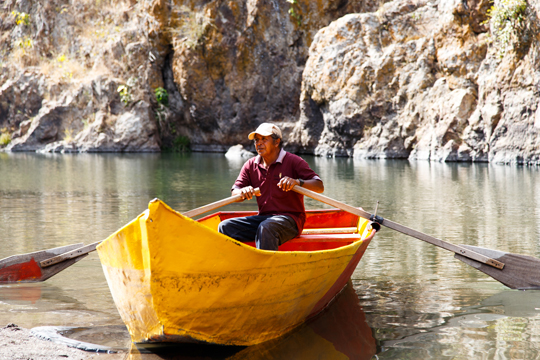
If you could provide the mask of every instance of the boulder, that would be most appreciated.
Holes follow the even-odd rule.
[[[396,0],[385,4],[377,12],[346,15],[320,30],[312,43],[303,76],[299,119],[289,141],[289,145],[300,151],[326,156],[352,156],[360,158],[404,158],[437,161],[480,161],[537,163],[540,153],[537,122],[537,106],[539,99],[538,51],[536,47],[523,45],[519,51],[509,51],[502,60],[498,58],[496,50],[488,46],[487,27],[482,25],[486,18],[487,1],[429,1]],[[531,29],[539,28],[532,8],[527,21],[532,22]],[[539,37],[532,29],[529,35]]]
[[[225,154],[226,157],[231,159],[240,158],[238,159],[245,158],[250,158],[254,156],[255,156],[255,154],[245,149],[244,149],[243,145],[239,144],[231,147],[229,149]]]
[[[157,127],[150,104],[143,102],[138,102],[132,108],[118,116],[112,116],[102,111],[97,113],[93,122],[87,126],[73,138],[63,140],[46,145],[41,151],[46,152],[152,152],[160,152],[160,145]]]

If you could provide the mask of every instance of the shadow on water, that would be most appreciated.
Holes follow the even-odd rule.
[[[534,317],[540,315],[540,291],[536,290],[537,291],[504,291],[494,295],[482,301],[481,307],[490,307],[497,310],[506,316],[517,317]]]
[[[103,345],[109,346],[109,350],[122,350],[128,352],[127,359],[132,360],[169,360],[192,359],[226,359],[230,360],[253,359],[353,359],[364,360],[371,359],[377,352],[377,347],[371,328],[367,325],[365,315],[360,305],[359,300],[350,282],[331,306],[315,318],[283,337],[250,347],[189,344],[160,344],[132,345],[130,349],[123,348],[129,338],[126,328],[115,327],[75,328],[57,328],[56,332],[63,336],[54,335],[47,328],[48,334],[41,331],[40,335],[53,341],[71,345],[83,343],[83,349],[93,351],[106,351]],[[99,344],[92,347],[90,343]]]

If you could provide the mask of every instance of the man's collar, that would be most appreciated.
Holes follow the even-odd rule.
[[[286,151],[282,149],[280,149],[280,152],[276,161],[274,162],[278,163],[282,163],[283,160],[286,154]],[[261,160],[261,156],[259,155],[258,154],[254,161],[254,163],[259,164]]]
[[[286,154],[286,151],[282,149],[281,148],[280,153],[277,160],[275,161],[281,164]]]

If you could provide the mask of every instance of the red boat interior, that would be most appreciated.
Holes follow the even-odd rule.
[[[337,248],[347,245],[359,240],[360,236],[358,232],[358,227],[359,217],[344,211],[336,209],[324,210],[306,210],[306,220],[303,233],[279,247],[279,251],[308,251],[325,250]],[[222,221],[230,218],[256,215],[258,212],[239,212],[219,212],[202,218],[197,221],[201,222],[205,222],[217,217]],[[255,242],[247,242],[246,244],[255,247]]]

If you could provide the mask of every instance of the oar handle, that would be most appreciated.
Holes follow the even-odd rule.
[[[44,268],[61,262],[70,259],[86,254],[95,250],[97,246],[102,242],[100,241],[87,245],[83,246],[72,251],[64,253],[40,262],[41,267]]]
[[[378,216],[376,217],[369,213],[363,210],[346,204],[296,185],[292,188],[296,192],[335,207],[356,215],[366,219],[373,220],[382,225],[402,233],[458,254],[500,269],[504,269],[504,263],[475,252],[460,246],[449,243],[442,240],[409,228]]]
[[[236,195],[213,203],[185,212],[181,215],[188,217],[194,217],[202,214],[233,203],[238,201],[242,199],[242,195]],[[254,191],[255,195],[260,195],[260,189],[255,187]]]
[[[42,268],[48,267],[66,260],[74,258],[88,253],[94,251],[101,242],[102,241],[96,242],[59,255],[40,262]],[[242,199],[242,195],[237,195],[200,207],[183,213],[184,216],[189,217],[194,217],[210,211],[214,210],[223,206],[231,204],[238,201]],[[254,191],[255,195],[260,195],[260,189],[255,187]]]

